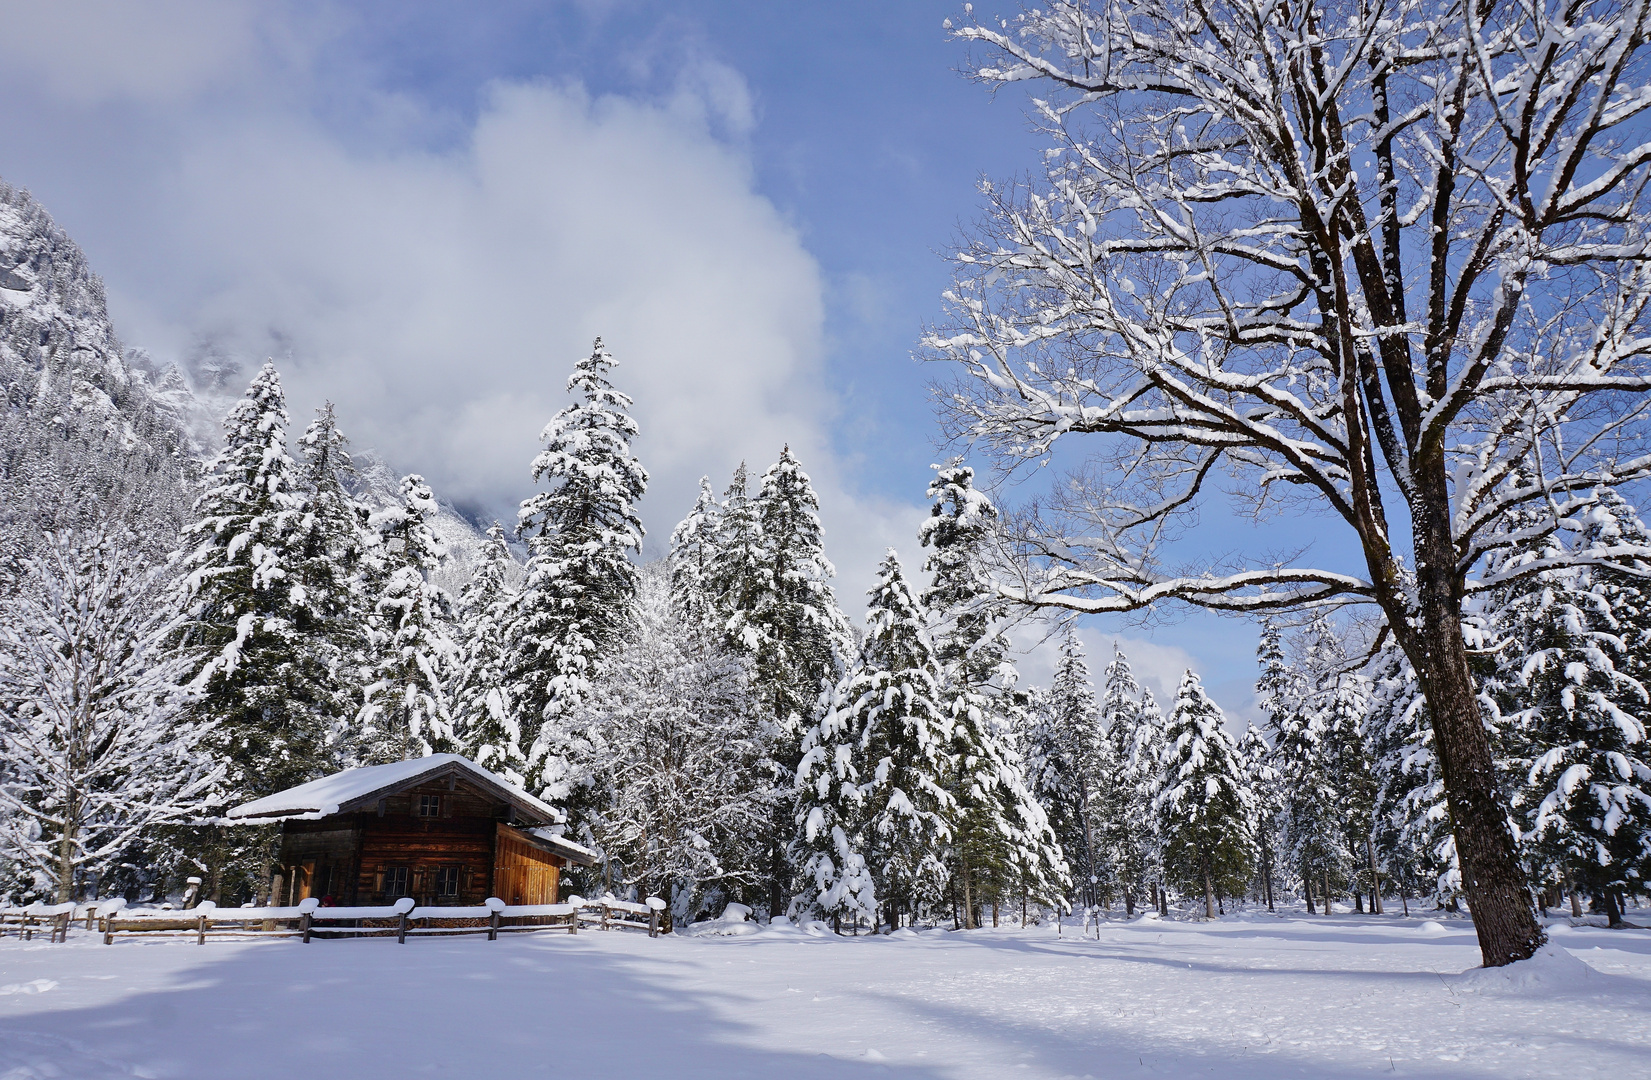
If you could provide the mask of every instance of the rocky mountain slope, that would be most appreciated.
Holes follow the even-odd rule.
[[[124,349],[109,319],[104,288],[79,248],[28,193],[0,181],[0,514],[0,561],[29,549],[44,530],[113,519],[133,525],[159,550],[170,546],[189,514],[199,473],[221,444],[220,420],[242,389],[234,358],[209,356],[192,378],[174,365],[158,365],[142,350]],[[467,578],[486,537],[446,502],[433,526],[451,552],[438,580],[455,591]],[[359,471],[354,494],[375,509],[399,499],[399,473],[369,449],[355,454]],[[300,431],[307,418],[293,418]]]

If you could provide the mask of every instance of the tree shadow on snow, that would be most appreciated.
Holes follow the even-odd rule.
[[[522,935],[489,942],[475,937],[445,940],[258,943],[227,954],[180,942],[124,942],[107,948],[124,953],[118,966],[98,963],[103,946],[67,947],[80,954],[63,981],[119,971],[127,984],[148,978],[141,952],[199,947],[200,963],[164,965],[174,974],[153,979],[156,986],[95,1006],[56,1008],[44,997],[0,1023],[0,1076],[70,1076],[83,1080],[139,1076],[208,1080],[319,1077],[349,1078],[484,1077],[494,1080],[579,1076],[689,1078],[751,1078],[939,1080],[931,1068],[854,1057],[858,1048],[843,1048],[841,1056],[763,1049],[752,1045],[773,1027],[729,1019],[743,1012],[760,1021],[762,1001],[734,1000],[728,990],[692,989],[692,980],[659,978],[656,964],[672,959],[654,946],[616,949],[578,939]]]

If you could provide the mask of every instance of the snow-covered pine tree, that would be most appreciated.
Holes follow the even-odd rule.
[[[1651,546],[1651,535],[1635,509],[1615,490],[1601,489],[1601,506],[1588,515],[1587,524],[1579,546],[1600,551],[1607,560],[1590,571],[1593,588],[1604,598],[1618,626],[1617,634],[1622,638],[1625,652],[1622,672],[1651,689],[1651,586],[1644,577],[1651,569],[1635,552]]]
[[[804,736],[799,767],[794,855],[804,881],[793,908],[837,919],[881,916],[891,926],[939,898],[946,882],[945,849],[952,839],[949,821],[955,805],[945,781],[954,764],[950,760],[950,724],[941,699],[938,667],[920,606],[906,582],[896,554],[891,549],[881,564],[877,585],[871,590],[865,637],[853,668],[840,681],[823,716]]]
[[[1329,730],[1334,718],[1312,672],[1287,664],[1280,631],[1270,620],[1264,623],[1258,656],[1263,670],[1256,688],[1267,724],[1273,766],[1286,793],[1280,822],[1283,839],[1282,857],[1301,877],[1308,910],[1313,912],[1315,894],[1323,902],[1325,915],[1331,914],[1327,893],[1333,882],[1344,882],[1352,864],[1343,827],[1342,798],[1335,769],[1336,762]]]
[[[192,680],[201,694],[195,710],[214,724],[207,746],[228,766],[222,791],[230,806],[312,780],[332,770],[334,762],[329,742],[335,688],[330,649],[317,647],[323,622],[296,578],[303,561],[299,523],[302,484],[286,446],[287,412],[279,377],[273,363],[266,363],[224,421],[225,448],[213,461],[194,509],[198,519],[184,531],[181,586],[187,596],[188,612],[181,644],[205,658]],[[275,832],[210,826],[194,842],[207,878],[202,895],[216,901],[227,887],[255,891],[267,882]]]
[[[1621,892],[1642,889],[1651,867],[1651,761],[1646,749],[1647,688],[1623,670],[1631,663],[1622,628],[1603,589],[1595,586],[1588,569],[1569,567],[1519,579],[1498,595],[1488,617],[1494,638],[1509,645],[1496,653],[1497,669],[1485,688],[1498,710],[1496,744],[1507,759],[1512,809],[1520,817],[1522,848],[1540,889],[1559,884],[1590,893],[1614,924],[1621,922]],[[1508,552],[1505,562],[1554,562],[1561,539],[1549,533]]]
[[[459,681],[452,709],[461,754],[517,785],[524,785],[528,768],[516,711],[511,700],[507,665],[510,651],[508,624],[514,593],[509,584],[510,554],[504,528],[496,521],[487,531],[487,540],[472,576],[463,589],[458,602],[460,629]]]
[[[332,674],[317,708],[326,715],[333,740],[346,742],[359,708],[370,601],[364,589],[365,553],[370,540],[365,533],[367,510],[347,493],[345,479],[355,474],[344,435],[339,431],[331,402],[325,403],[300,439],[302,481],[297,500],[295,547],[298,555],[295,578],[302,588],[313,621],[305,643]]]
[[[0,817],[0,846],[24,880],[4,883],[15,899],[69,900],[90,893],[137,841],[157,828],[186,822],[208,810],[226,770],[203,745],[211,723],[190,715],[192,693],[183,685],[201,658],[175,647],[182,614],[177,591],[166,588],[157,570],[149,567],[139,544],[122,529],[113,527],[46,535],[22,567],[23,572],[0,609]]]
[[[1045,808],[1070,864],[1079,902],[1088,907],[1097,903],[1107,860],[1101,846],[1098,786],[1105,770],[1108,746],[1100,725],[1099,709],[1082,643],[1069,626],[1060,646],[1060,657],[1052,682],[1048,742],[1039,754],[1043,761],[1041,784],[1050,799]]]
[[[1256,845],[1258,863],[1257,898],[1267,904],[1269,911],[1276,911],[1273,876],[1275,855],[1278,846],[1278,816],[1284,804],[1279,775],[1271,763],[1271,749],[1261,731],[1251,723],[1238,743],[1238,750],[1255,802],[1255,815],[1251,826]]]
[[[996,510],[986,495],[973,487],[973,470],[956,460],[939,467],[928,489],[932,512],[919,529],[920,543],[933,549],[923,568],[933,576],[920,601],[931,622],[943,698],[952,727],[952,757],[957,766],[947,782],[956,802],[952,824],[956,884],[960,887],[966,928],[975,927],[978,904],[989,898],[994,905],[1010,896],[1028,897],[1044,904],[1057,904],[1071,888],[1065,858],[1044,811],[1029,787],[1024,763],[1014,743],[1007,709],[1014,707],[1009,694],[1017,680],[1006,637],[993,625],[1002,614],[986,584],[983,560]]]
[[[1166,728],[1166,743],[1160,765],[1162,780],[1154,809],[1165,844],[1164,859],[1169,872],[1185,891],[1203,891],[1206,918],[1217,916],[1218,894],[1242,895],[1253,869],[1253,841],[1249,827],[1255,813],[1255,801],[1234,741],[1224,728],[1225,718],[1219,707],[1207,696],[1197,675],[1187,670]]]
[[[1104,671],[1100,709],[1100,721],[1106,743],[1096,801],[1106,849],[1128,912],[1132,916],[1144,885],[1155,845],[1150,824],[1150,794],[1130,764],[1143,720],[1141,699],[1144,692],[1134,676],[1126,655],[1115,645],[1114,657]]]
[[[1372,692],[1366,728],[1375,782],[1373,836],[1385,877],[1396,886],[1407,909],[1409,896],[1430,896],[1439,907],[1452,902],[1460,893],[1460,877],[1441,771],[1433,746],[1433,731],[1414,671],[1398,646],[1387,643],[1369,664]]]
[[[379,586],[370,623],[368,683],[358,720],[359,742],[355,752],[359,764],[383,764],[458,749],[449,694],[458,679],[459,652],[451,634],[452,599],[428,577],[447,553],[426,522],[439,511],[433,494],[421,475],[406,475],[401,484],[402,504],[373,513],[368,525],[378,534],[376,580]]]
[[[648,475],[629,448],[638,428],[628,413],[632,401],[608,381],[615,360],[598,338],[590,355],[578,361],[566,386],[579,399],[556,414],[541,435],[546,445],[532,464],[533,479],[554,485],[520,504],[518,533],[527,539],[529,552],[525,580],[514,607],[511,628],[511,691],[529,759],[531,788],[570,813],[579,834],[584,807],[597,797],[592,788],[593,746],[576,721],[577,707],[628,625],[637,572],[628,555],[640,551],[644,531],[634,506],[646,490]]]
[[[748,656],[754,656],[759,642],[759,630],[748,625],[763,575],[762,541],[756,506],[751,496],[747,465],[742,461],[736,469],[719,508],[715,537],[703,583],[713,611],[729,646]]]
[[[770,786],[751,783],[764,748],[750,693],[748,663],[728,649],[714,628],[686,616],[675,594],[674,567],[657,561],[642,567],[633,620],[613,663],[605,668],[584,708],[605,749],[597,785],[611,800],[592,814],[593,829],[612,888],[645,890],[667,900],[674,919],[686,922],[719,902],[744,898],[762,880],[765,854],[759,843],[771,812]]]
[[[1355,896],[1356,910],[1363,910],[1362,895],[1368,895],[1373,912],[1380,912],[1380,875],[1372,841],[1374,804],[1376,784],[1367,747],[1365,722],[1369,707],[1369,679],[1351,668],[1341,633],[1321,614],[1310,624],[1305,633],[1305,664],[1310,690],[1310,708],[1322,721],[1327,770],[1337,793],[1347,885]]]
[[[836,571],[825,555],[817,494],[788,445],[777,462],[765,472],[753,506],[760,556],[746,608],[736,610],[728,623],[733,635],[753,660],[753,690],[762,714],[773,723],[769,761],[775,788],[793,786],[802,752],[800,740],[820,715],[826,695],[842,674],[854,649],[854,634],[828,583]],[[768,838],[770,859],[769,910],[782,911],[791,883],[791,869],[785,854],[793,829],[790,810],[777,802]],[[730,526],[748,527],[734,520],[737,509],[731,500],[724,514]]]
[[[1142,828],[1146,857],[1143,873],[1156,892],[1159,911],[1167,913],[1166,891],[1168,881],[1163,862],[1164,838],[1158,829],[1158,818],[1151,808],[1155,806],[1161,790],[1162,776],[1159,766],[1163,753],[1167,720],[1150,690],[1143,688],[1139,706],[1138,723],[1128,757],[1128,775],[1146,810]]]
[[[719,547],[719,532],[721,525],[721,510],[710,485],[709,477],[702,477],[699,494],[691,511],[673,530],[668,560],[672,593],[681,612],[699,625],[710,627],[719,623],[711,582]],[[713,627],[721,633],[721,624]]]

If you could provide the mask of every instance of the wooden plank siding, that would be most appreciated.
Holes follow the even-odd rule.
[[[565,861],[534,841],[530,835],[499,822],[496,834],[494,868],[495,895],[510,905],[554,904],[558,902],[559,872]]]

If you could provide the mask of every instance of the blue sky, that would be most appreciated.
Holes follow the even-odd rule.
[[[955,73],[966,55],[940,25],[961,5],[913,0],[812,4],[674,2],[249,4],[234,0],[169,0],[153,4],[0,2],[0,176],[32,190],[87,251],[108,284],[115,323],[128,343],[182,364],[212,354],[246,365],[275,355],[292,393],[297,426],[322,399],[336,400],[345,429],[476,514],[505,516],[528,489],[526,465],[572,361],[601,332],[622,363],[616,379],[638,399],[640,453],[656,479],[644,512],[655,545],[690,504],[700,473],[720,487],[742,457],[759,472],[789,440],[819,483],[844,606],[856,612],[882,549],[897,545],[911,567],[936,430],[926,385],[941,372],[910,359],[923,324],[940,317],[946,249],[978,214],[977,178],[1015,176],[1038,162],[1021,94],[992,96]],[[1095,653],[1122,637],[1163,700],[1185,664],[1198,666],[1219,702],[1235,713],[1249,712],[1255,636],[1250,623],[1196,616],[1158,625],[1091,622],[1085,632]],[[1214,508],[1199,546],[1246,543],[1253,535]],[[1026,661],[1031,678],[1048,672],[1042,655]]]

